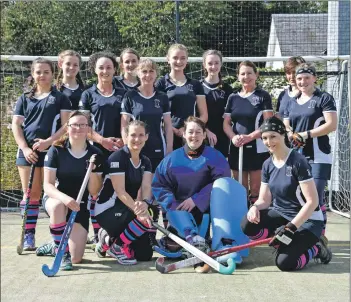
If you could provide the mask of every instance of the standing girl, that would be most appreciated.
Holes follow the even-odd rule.
[[[204,92],[201,84],[198,80],[191,79],[184,74],[184,70],[187,64],[188,56],[188,50],[183,44],[174,44],[170,46],[167,55],[167,59],[171,69],[170,73],[159,79],[155,85],[157,89],[167,94],[171,104],[171,114],[174,138],[173,143],[173,150],[182,147],[183,143],[184,122],[189,116],[193,116],[197,112],[199,112],[199,118],[205,123],[208,121],[208,116]]]
[[[79,72],[82,61],[80,54],[73,50],[65,50],[59,54],[58,59],[58,66],[60,70],[56,80],[56,85],[57,89],[67,96],[71,102],[72,106],[72,110],[78,110],[79,101],[84,90],[84,83]]]
[[[284,112],[284,124],[286,125],[289,139],[295,147],[302,148],[302,154],[306,157],[312,168],[312,174],[316,184],[319,198],[319,204],[323,212],[325,224],[324,223],[323,235],[325,232],[325,227],[327,219],[326,212],[326,207],[324,201],[324,190],[328,180],[330,179],[332,159],[331,150],[328,134],[336,130],[337,124],[337,118],[336,107],[334,99],[330,94],[321,91],[314,86],[317,79],[315,67],[311,64],[307,63],[303,63],[296,68],[296,80],[297,86],[300,92],[295,99],[290,101]]]
[[[299,95],[299,90],[296,84],[296,78],[295,73],[296,67],[300,64],[305,63],[305,60],[301,57],[290,57],[285,64],[284,67],[285,74],[288,82],[288,87],[281,92],[278,98],[277,103],[276,110],[276,114],[279,118],[283,119],[285,108],[287,107],[289,100],[294,98],[298,93]]]
[[[136,90],[140,83],[137,76],[135,71],[140,59],[139,55],[134,49],[130,48],[126,48],[121,52],[119,64],[120,68],[123,73],[119,76],[113,78],[113,83],[114,87],[118,87],[127,90]]]
[[[270,156],[267,149],[262,142],[259,127],[263,120],[273,116],[272,102],[269,93],[257,86],[256,81],[258,77],[257,67],[251,61],[242,61],[238,67],[238,79],[242,86],[241,91],[230,96],[226,106],[223,126],[223,130],[231,141],[230,148],[230,153],[228,159],[234,177],[238,180],[238,170],[239,148],[243,146],[243,184],[250,193],[249,198],[249,203],[254,203],[257,199],[260,187],[262,163]]]
[[[87,207],[88,197],[89,193],[93,196],[97,195],[101,187],[102,181],[102,168],[95,168],[90,176],[88,185],[84,193],[80,204],[77,204],[76,199],[85,176],[89,159],[94,161],[97,167],[97,156],[102,156],[102,152],[96,147],[91,145],[87,140],[87,136],[91,129],[91,123],[90,116],[78,111],[74,111],[71,115],[67,123],[67,135],[64,136],[53,145],[45,158],[44,181],[44,190],[48,198],[45,203],[45,209],[50,217],[50,232],[54,240],[54,244],[50,243],[39,247],[36,252],[37,256],[50,255],[54,255],[59,245],[66,226],[66,222],[69,218],[72,211],[78,211],[64,256],[61,265],[61,270],[68,270],[72,269],[72,263],[80,263],[83,257],[89,228],[89,211]]]
[[[223,116],[226,104],[229,96],[233,91],[232,87],[228,84],[222,82],[222,78],[220,72],[222,64],[222,53],[216,50],[207,50],[203,55],[203,66],[205,70],[206,76],[201,82],[205,93],[208,113],[208,119],[206,132],[209,143],[222,153],[226,157],[228,156],[229,148],[229,140],[223,129]]]
[[[24,250],[35,250],[35,231],[39,210],[39,202],[42,190],[43,167],[45,154],[52,143],[60,137],[66,129],[62,126],[57,132],[55,128],[56,122],[60,117],[64,124],[67,120],[71,110],[71,103],[67,97],[52,87],[52,82],[54,70],[53,63],[46,59],[38,58],[32,62],[31,71],[34,81],[34,85],[29,93],[25,93],[18,98],[14,112],[12,123],[12,129],[18,148],[16,164],[18,168],[22,186],[23,192],[27,191],[31,164],[36,165],[27,216],[24,246]],[[24,194],[23,199],[20,204],[23,215],[25,205],[26,194]]]

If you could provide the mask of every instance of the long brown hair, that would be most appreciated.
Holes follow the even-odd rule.
[[[64,126],[66,126],[67,129],[68,124],[70,119],[76,116],[82,116],[86,118],[88,126],[90,127],[92,126],[92,122],[90,116],[87,114],[78,110],[76,110],[71,113],[67,122]],[[65,134],[64,134],[57,140],[52,144],[55,146],[61,147],[63,148],[68,138],[68,135],[67,130]]]

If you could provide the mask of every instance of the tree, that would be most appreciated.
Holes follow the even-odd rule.
[[[55,55],[62,50],[67,49],[73,49],[84,55],[89,55],[94,52],[106,49],[113,50],[120,47],[121,39],[119,35],[113,19],[107,17],[108,2],[80,2],[72,1],[68,2],[56,1],[37,1],[31,2],[15,1],[3,7],[2,14],[2,35],[3,41],[1,53],[36,55]]]
[[[109,15],[113,17],[120,33],[126,46],[134,47],[144,55],[153,56],[165,56],[165,55],[170,44],[175,43],[175,35],[176,31],[175,20],[175,1],[144,1],[126,2],[119,1],[110,3]],[[217,2],[215,6],[211,2],[205,1],[182,1],[180,4],[180,30],[181,42],[189,47],[192,56],[201,55],[203,49],[198,35],[198,31],[211,33],[221,20],[229,17],[227,10],[228,4],[225,2]]]

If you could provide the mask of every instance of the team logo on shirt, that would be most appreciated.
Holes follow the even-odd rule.
[[[192,84],[188,84],[187,87],[187,88],[189,91],[193,91],[193,85]]]
[[[119,168],[119,162],[111,162],[110,164],[110,168]]]
[[[316,106],[316,100],[312,99],[309,104],[308,108],[310,109],[314,109]]]
[[[251,101],[252,105],[256,105],[260,103],[260,98],[257,96],[253,96],[251,99]]]
[[[287,166],[286,169],[286,176],[287,176],[291,177],[292,175],[292,167],[291,166]]]
[[[154,102],[155,109],[156,108],[160,108],[160,100],[159,99],[155,99]]]
[[[46,155],[44,159],[44,161],[48,161],[49,157],[48,159],[48,155]]]
[[[225,91],[221,90],[219,90],[219,96],[220,98],[224,98],[225,95]]]
[[[122,102],[122,96],[118,95],[117,97],[116,95],[116,101],[120,103]]]
[[[312,175],[310,169],[307,169],[307,173],[310,178]]]
[[[51,96],[49,96],[47,103],[50,104],[54,104],[55,102],[55,97]]]
[[[141,166],[141,174],[143,175],[144,174],[145,166]]]
[[[80,99],[79,104],[78,106],[81,107],[83,106],[83,103]]]

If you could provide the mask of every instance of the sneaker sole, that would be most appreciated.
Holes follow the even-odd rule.
[[[60,270],[63,271],[69,271],[73,269],[72,265],[69,266],[68,264],[68,266],[60,267]]]
[[[126,261],[128,262],[122,261],[117,257],[116,256],[116,255],[108,251],[106,253],[111,257],[115,259],[116,259],[117,262],[121,265],[127,266],[136,265],[137,263],[137,261],[136,260],[132,261]]]

